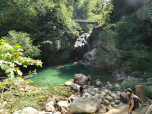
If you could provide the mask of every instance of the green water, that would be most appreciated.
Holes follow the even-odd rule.
[[[56,86],[60,84],[62,84],[67,81],[67,80],[72,79],[74,78],[75,74],[79,74],[80,73],[85,75],[86,77],[89,73],[90,74],[92,78],[91,83],[93,86],[95,83],[96,79],[98,79],[103,83],[101,84],[105,84],[108,81],[112,81],[111,77],[111,73],[109,71],[93,69],[89,67],[87,67],[83,65],[74,63],[72,65],[71,63],[69,64],[60,65],[54,66],[45,66],[41,68],[37,69],[37,75],[34,75],[34,76],[30,78],[30,79],[35,82],[30,85],[32,85],[38,87],[43,87],[48,84],[50,84],[54,86]]]

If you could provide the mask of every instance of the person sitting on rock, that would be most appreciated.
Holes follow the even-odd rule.
[[[80,97],[82,97],[84,91],[83,86],[82,84],[80,87]]]
[[[90,73],[87,77],[88,81],[88,85],[90,85],[91,79]]]
[[[97,79],[96,82],[98,90],[100,89],[100,85],[102,83],[98,80],[100,79]]]
[[[73,98],[71,98],[71,103],[69,107],[69,113],[67,114],[72,114],[75,110],[75,102]]]
[[[128,94],[127,91],[126,91],[122,89],[122,91],[119,96],[121,99],[123,103],[128,103],[128,99],[126,98],[128,98]]]
[[[111,82],[107,82],[106,88],[109,90],[111,90],[112,86],[110,83]]]
[[[129,101],[130,99],[130,105],[128,109],[128,114],[132,114],[135,109],[136,109],[134,103],[134,94],[133,94],[131,89],[129,87],[127,90],[128,96]]]
[[[73,83],[72,86],[74,90],[74,97],[76,92],[77,96],[78,96],[78,85],[75,83]]]
[[[53,105],[56,111],[57,111],[57,107],[58,99],[52,95],[51,97],[53,98]]]

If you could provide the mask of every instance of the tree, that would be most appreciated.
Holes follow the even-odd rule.
[[[7,43],[2,39],[0,41],[0,68],[5,71],[6,75],[9,77],[13,78],[18,76],[22,76],[22,72],[20,70],[18,66],[24,65],[23,66],[23,67],[27,67],[27,65],[31,65],[42,66],[42,62],[39,60],[35,60],[31,58],[24,57],[21,55],[23,55],[21,51],[22,51],[22,50],[18,44],[12,46]]]
[[[29,39],[29,34],[20,32],[15,32],[15,30],[11,31],[9,31],[9,35],[8,35],[4,37],[2,37],[5,41],[11,45],[19,44],[22,48],[23,50],[23,56],[28,57],[36,57],[40,55],[40,49],[37,48],[40,46],[36,46],[32,45],[32,41],[30,37]]]

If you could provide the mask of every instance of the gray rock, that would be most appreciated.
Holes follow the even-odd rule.
[[[112,97],[108,96],[104,97],[109,101],[111,102],[113,99]]]
[[[115,104],[119,104],[120,102],[120,100],[115,100]]]
[[[93,91],[89,93],[93,96],[95,96],[95,92],[94,93]]]
[[[146,85],[151,86],[152,86],[152,82],[146,82]]]
[[[87,83],[87,77],[81,74],[76,74],[74,78],[74,81],[79,85],[83,85],[81,84],[86,85]]]
[[[147,81],[152,83],[152,78],[148,78]]]
[[[108,100],[104,99],[103,100],[104,104],[109,105],[110,103]]]
[[[100,103],[98,98],[96,97],[98,96],[90,96],[92,97],[88,97],[82,98],[84,97],[79,97],[75,98],[76,105],[75,106],[75,111],[72,113],[93,113],[100,107]]]
[[[152,114],[152,103],[146,113],[147,114]]]

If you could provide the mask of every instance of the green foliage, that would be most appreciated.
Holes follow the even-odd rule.
[[[142,75],[142,72],[138,71],[134,71],[136,72],[132,72],[131,75],[131,76],[135,77],[138,77]]]
[[[8,31],[12,30],[25,32],[29,34],[32,41],[33,41],[33,45],[40,45],[41,52],[41,56],[38,57],[45,60],[47,60],[48,59],[55,58],[60,53],[62,53],[62,55],[67,55],[67,60],[69,56],[69,53],[74,49],[68,49],[72,47],[74,42],[78,35],[78,31],[79,27],[75,22],[71,20],[73,8],[72,8],[74,0],[68,2],[68,0],[53,0],[47,1],[49,0],[43,0],[43,2],[38,0],[29,0],[31,1],[24,0],[18,1],[18,2],[14,0],[11,1],[7,0],[2,0],[0,6],[4,11],[5,9],[5,16],[1,17],[0,18],[0,28],[2,31],[0,32],[0,36],[2,36],[7,35]],[[30,55],[34,58],[34,53]],[[55,60],[53,59],[53,63],[55,63]],[[61,58],[66,58],[62,56]],[[5,28],[9,28],[9,30],[7,29]],[[65,50],[67,51],[62,51]],[[60,61],[61,62],[64,60]]]
[[[23,65],[23,67],[28,67],[25,65],[31,65],[42,66],[42,62],[39,60],[35,60],[30,58],[24,57],[22,55],[21,49],[22,50],[20,47],[22,47],[17,44],[13,46],[12,46],[7,43],[2,39],[0,41],[0,68],[5,71],[6,75],[9,77],[13,78],[17,76],[22,76],[22,72],[20,70],[18,66],[21,65]]]
[[[16,32],[13,30],[14,31],[9,31],[9,35],[8,35],[4,37],[2,37],[5,41],[11,45],[19,44],[22,48],[23,50],[23,56],[30,57],[38,57],[36,56],[40,55],[40,49],[39,51],[38,46],[34,46],[32,45],[32,41],[30,37],[29,39],[29,34],[24,33],[20,32]]]
[[[152,78],[152,72],[148,72],[150,73],[143,73],[145,74],[141,75],[141,79],[142,78],[145,80],[149,79],[147,78]]]
[[[142,85],[146,96],[151,99],[152,99],[152,95],[151,97],[152,93],[152,89],[150,87],[139,82],[125,82],[121,83],[121,88],[124,89],[131,88],[133,92],[133,93],[137,95],[135,88],[136,85]]]

